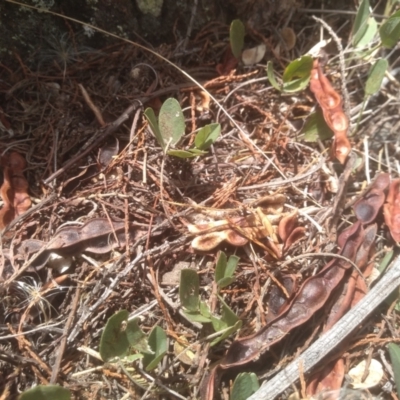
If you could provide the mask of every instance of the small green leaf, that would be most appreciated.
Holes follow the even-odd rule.
[[[145,116],[156,139],[161,147],[162,147],[163,151],[165,151],[166,145],[161,134],[157,120],[153,109],[151,108],[147,108],[144,113]]]
[[[352,33],[352,42],[353,46],[357,47],[357,46],[367,30],[367,23],[370,16],[370,7],[369,0],[362,0],[362,1],[358,9],[353,28]]]
[[[230,30],[230,44],[233,55],[237,58],[238,58],[242,55],[241,54],[244,44],[245,28],[242,22],[238,19],[231,21]]]
[[[176,157],[185,159],[190,158],[194,158],[198,156],[199,155],[194,153],[190,150],[186,151],[187,150],[168,150],[167,153],[168,155]]]
[[[388,67],[388,61],[385,59],[378,59],[372,67],[370,68],[367,81],[366,80],[365,93],[368,97],[369,96],[373,95],[379,91],[386,71]]]
[[[316,142],[318,139],[323,140],[329,139],[333,136],[333,132],[326,123],[323,115],[322,110],[318,109],[318,110],[310,115],[305,124],[302,130],[304,134],[304,140],[308,142]]]
[[[281,91],[282,89],[281,87],[276,80],[275,75],[273,69],[273,63],[270,61],[268,61],[266,70],[268,79],[271,84],[276,90]]]
[[[199,308],[201,315],[202,315],[207,318],[209,318],[211,317],[211,313],[209,308],[205,302],[200,301]]]
[[[219,299],[221,303],[222,307],[221,319],[228,325],[226,326],[234,326],[239,320],[238,316],[234,313],[220,296],[218,296]]]
[[[146,371],[149,371],[157,367],[157,366],[163,357],[166,353],[168,349],[168,345],[167,338],[166,334],[162,328],[156,325],[151,332],[149,336],[148,341],[150,347],[154,354],[144,354],[143,360],[143,364],[145,367]]]
[[[397,394],[399,397],[400,393],[400,347],[394,343],[390,343],[388,346],[389,353],[392,364]]]
[[[214,332],[218,332],[227,328],[228,328],[228,326],[225,321],[224,321],[220,318],[214,317],[216,316],[211,316],[211,320],[213,328],[216,331]]]
[[[215,281],[218,283],[221,279],[225,277],[225,273],[227,265],[227,258],[226,254],[222,251],[220,251],[217,261],[215,269]]]
[[[394,47],[398,42],[400,38],[400,10],[399,10],[387,19],[380,27],[379,32],[383,46],[389,48]]]
[[[121,310],[109,318],[102,334],[100,342],[99,351],[101,356],[104,361],[107,361],[113,358],[122,356],[126,354],[130,346],[126,332],[126,326],[124,329],[123,324],[127,321],[129,314],[127,310]]]
[[[359,40],[357,44],[356,48],[361,48],[371,43],[375,36],[378,31],[378,25],[376,21],[373,17],[369,17],[367,21],[367,27],[364,33],[364,34]]]
[[[183,307],[190,312],[197,312],[199,309],[199,279],[198,275],[196,271],[192,269],[182,269],[180,279],[179,294],[181,303]]]
[[[225,278],[221,278],[217,283],[219,288],[224,288],[234,282],[235,279],[232,277],[223,277]]]
[[[195,145],[197,149],[203,150],[207,150],[211,145],[215,143],[220,134],[221,130],[221,125],[218,123],[213,123],[207,125],[200,129],[195,138]]]
[[[132,363],[135,361],[144,357],[144,355],[139,353],[135,353],[137,354],[134,354],[127,356],[123,358],[123,362]]]
[[[224,330],[229,327],[233,328],[235,329],[229,329],[211,343],[213,345],[224,339],[241,327],[242,322],[236,315],[228,306],[220,296],[218,296],[222,306],[221,318],[216,318],[218,317],[211,316],[211,320],[214,330],[217,332]]]
[[[215,280],[220,288],[223,288],[231,284],[234,280],[233,275],[237,266],[239,259],[237,256],[230,256],[228,261],[225,253],[221,251],[218,258],[215,270]]]
[[[205,323],[209,323],[211,322],[211,318],[209,317],[207,317],[201,314],[197,311],[192,312],[184,311],[183,312],[188,319],[193,322]]]
[[[55,400],[53,399],[62,400],[70,400],[71,396],[70,391],[67,389],[57,385],[39,385],[35,387],[26,391],[19,396],[17,400]]]
[[[138,324],[139,319],[135,318],[134,320],[128,321],[125,332],[129,345],[139,352],[152,352],[148,345],[147,339],[147,335],[141,330]]]
[[[306,88],[309,82],[313,65],[313,58],[310,56],[302,56],[302,57],[291,62],[286,68],[283,75],[283,92],[294,92],[299,91]]]
[[[226,266],[225,276],[230,277],[232,277],[235,271],[237,266],[240,259],[240,258],[234,255],[231,255],[228,260],[227,267]]]
[[[190,150],[189,148],[189,153],[190,151],[193,155],[198,156],[204,155],[207,154],[207,151],[205,151],[195,148],[191,148]]]
[[[230,327],[231,328],[226,329],[222,335],[214,339],[210,344],[210,346],[213,346],[230,336],[233,333],[237,331],[241,328],[242,324],[242,322],[240,319],[235,325]]]
[[[179,103],[176,99],[172,98],[168,98],[163,104],[161,108],[158,121],[159,127],[164,143],[166,144],[169,142],[173,146],[180,140],[183,135],[185,131],[185,123],[183,113],[181,107]]]
[[[260,386],[257,377],[254,373],[249,373],[245,372],[239,374],[236,378],[233,385],[230,397],[231,400],[245,400],[258,390]]]
[[[386,253],[378,268],[378,269],[381,274],[385,271],[387,267],[390,263],[393,257],[394,252],[392,251],[394,250],[390,250],[390,251]]]

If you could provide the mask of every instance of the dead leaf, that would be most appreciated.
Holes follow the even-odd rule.
[[[284,27],[280,32],[283,39],[285,43],[286,47],[286,49],[290,51],[291,50],[293,49],[296,43],[297,37],[296,39],[296,35],[293,29],[289,27]]]
[[[11,221],[28,210],[31,205],[31,201],[27,192],[28,190],[28,183],[23,175],[23,171],[26,166],[26,160],[18,153],[12,152],[2,157],[0,163],[3,168],[3,172],[4,178],[3,183],[0,189],[0,195],[4,203],[3,207],[0,211],[0,230],[4,229]]]
[[[252,241],[260,246],[265,250],[274,258],[281,258],[283,245],[279,241],[277,226],[284,217],[288,219],[281,230],[288,243],[293,243],[303,237],[304,232],[304,228],[300,228],[293,229],[293,236],[289,229],[295,226],[297,219],[297,213],[285,214],[277,214],[265,215],[265,209],[257,208],[254,214],[244,217],[231,217],[233,218],[194,224],[187,224],[188,231],[199,235],[193,239],[191,244],[193,249],[204,252],[210,251],[225,241],[234,246],[243,246],[250,241]]]
[[[367,290],[363,277],[359,276],[359,271],[354,270],[348,280],[341,285],[341,291],[330,310],[323,332],[325,332],[332,328],[343,315],[360,300],[366,294]],[[342,387],[342,383],[344,378],[344,360],[340,358],[333,363],[328,364],[325,368],[312,379],[307,389],[307,393],[314,396],[329,390],[338,390]],[[363,271],[367,266],[370,253],[374,246],[377,229],[377,225],[373,224],[364,229],[364,238],[358,249],[354,261],[360,271]]]
[[[260,62],[263,58],[266,52],[266,45],[263,43],[259,44],[259,45],[249,49],[245,49],[242,53],[242,60],[244,65],[248,66],[256,64]]]
[[[396,179],[391,182],[389,189],[389,191],[384,208],[384,218],[387,225],[390,231],[392,237],[396,242],[400,242],[400,179]]]
[[[366,365],[366,360],[361,361],[358,365],[349,370],[348,375],[352,380],[351,385],[356,389],[369,389],[374,387],[378,385],[382,379],[384,375],[382,364],[376,359],[371,359],[368,369],[368,374],[365,380],[362,380],[364,373]]]
[[[238,63],[238,59],[233,55],[230,45],[226,48],[226,49],[224,53],[222,62],[216,66],[216,71],[222,76],[228,75],[234,70]]]
[[[350,263],[342,259],[335,259],[330,262],[318,273],[305,281],[286,310],[256,333],[250,336],[240,338],[232,343],[221,363],[213,369],[203,387],[205,399],[209,400],[213,399],[214,387],[215,383],[223,372],[228,369],[246,364],[257,359],[274,344],[278,342],[293,329],[309,320],[315,313],[325,305],[332,292],[342,280],[347,269],[351,267]],[[362,243],[365,235],[362,224],[358,221],[340,234],[338,242],[341,247],[340,254],[349,259],[354,261],[358,249]]]
[[[313,68],[311,72],[310,89],[313,93],[323,112],[324,118],[327,124],[332,130],[334,133],[334,139],[332,151],[333,155],[338,159],[341,164],[344,164],[351,150],[351,146],[347,136],[347,131],[349,124],[348,120],[343,111],[342,104],[342,100],[339,94],[334,89],[330,82],[324,75],[317,59],[314,61]]]
[[[103,218],[98,218],[90,220],[81,226],[68,225],[62,228],[57,232],[52,240],[47,243],[33,239],[28,239],[22,242],[17,248],[17,252],[24,260],[41,250],[41,254],[34,261],[32,265],[33,269],[37,270],[42,268],[46,265],[54,253],[62,256],[62,257],[75,255],[83,252],[87,252],[95,254],[105,254],[116,248],[125,246],[126,235],[125,232],[125,221],[112,221],[112,227],[108,219]],[[138,230],[131,226],[130,240],[134,241],[138,239],[144,232]]]
[[[377,215],[384,203],[385,199],[385,194],[384,192],[390,183],[390,175],[386,173],[380,173],[377,177],[360,199],[355,202],[353,206],[354,211],[358,220],[362,221],[363,224],[368,224],[374,221]]]

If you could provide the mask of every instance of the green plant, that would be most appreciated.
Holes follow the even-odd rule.
[[[231,21],[230,30],[230,44],[233,55],[238,59],[241,55],[243,48],[244,44],[245,28],[242,22],[238,19]]]
[[[393,368],[394,378],[395,381],[397,394],[400,395],[400,347],[394,343],[390,343],[388,346],[388,349]]]
[[[181,271],[179,291],[180,300],[183,307],[183,311],[185,315],[190,321],[202,323],[210,323],[216,333],[220,333],[217,337],[211,341],[211,347],[223,340],[236,331],[242,326],[242,322],[229,307],[218,293],[217,294],[221,309],[221,316],[216,316],[212,314],[207,304],[200,300],[199,289],[199,278],[197,272],[191,269],[185,269]],[[229,285],[233,282],[233,274],[240,259],[235,256],[231,256],[228,261],[225,253],[220,252],[217,262],[215,274],[215,280],[219,289]]]
[[[369,0],[363,0],[360,5],[356,16],[352,31],[352,45],[356,48],[360,48],[365,46],[370,43],[373,39],[377,31],[377,23],[375,19],[370,15],[370,7]]]
[[[245,400],[249,397],[259,389],[259,384],[257,376],[253,373],[248,373],[246,372],[238,374],[233,384],[231,392],[231,397],[230,395],[231,400]]]
[[[60,386],[56,385],[39,385],[26,391],[21,394],[18,398],[18,400],[55,400],[53,399],[62,400],[70,400],[71,394],[69,390]]]
[[[216,123],[207,125],[200,129],[195,138],[194,145],[190,148],[186,150],[169,149],[177,144],[185,133],[185,124],[182,109],[177,100],[173,98],[168,98],[163,104],[160,110],[158,120],[152,108],[147,108],[144,113],[152,131],[163,150],[166,154],[182,158],[191,158],[206,154],[206,150],[215,142],[220,134],[221,129],[220,124]]]
[[[310,76],[313,65],[313,57],[306,55],[300,58],[293,61],[285,68],[282,78],[282,84],[279,84],[275,76],[273,69],[273,65],[270,60],[267,64],[267,75],[270,82],[272,86],[276,89],[285,93],[289,93],[296,92],[302,90],[306,88],[310,80]]]
[[[108,319],[107,323],[101,337],[99,351],[101,356],[104,361],[111,361],[117,358],[125,357],[123,361],[132,362],[143,357],[143,364],[148,371],[156,368],[158,364],[167,351],[167,337],[162,328],[158,326],[154,327],[148,338],[138,325],[138,319],[128,320],[129,314],[127,310],[120,310]]]

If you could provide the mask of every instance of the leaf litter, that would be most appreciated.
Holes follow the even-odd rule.
[[[1,269],[1,370],[5,380],[3,392],[15,394],[17,386],[27,390],[35,384],[56,383],[70,390],[73,398],[118,398],[129,392],[133,398],[217,398],[231,389],[232,400],[241,390],[249,396],[259,388],[259,382],[287,365],[318,336],[329,330],[342,316],[369,292],[366,280],[391,248],[397,256],[400,229],[398,141],[386,116],[395,115],[396,104],[381,100],[391,96],[396,86],[389,82],[379,93],[380,99],[369,99],[361,119],[356,112],[364,97],[362,83],[368,79],[369,64],[363,65],[356,80],[350,67],[346,73],[347,87],[353,91],[350,116],[345,114],[337,61],[326,63],[326,53],[312,60],[296,51],[315,46],[311,35],[300,34],[302,25],[292,17],[290,27],[269,32],[253,30],[239,21],[233,29],[219,24],[221,52],[215,53],[213,29],[206,25],[191,40],[198,58],[182,61],[184,68],[210,92],[206,93],[160,60],[122,42],[89,54],[83,62],[63,64],[62,71],[51,63],[41,63],[42,75],[24,64],[24,75],[2,67],[1,72],[8,100],[1,105],[7,128],[1,131]],[[332,354],[313,374],[304,376],[296,389],[309,398],[323,392],[339,392],[356,369],[359,382],[352,387],[366,388],[376,395],[384,394],[384,380],[393,382],[384,360],[372,385],[369,381],[380,353],[394,338],[397,301],[395,297]],[[317,106],[335,137],[305,144],[301,131]],[[168,97],[180,123],[169,133],[176,153],[164,154],[167,144],[154,122]],[[191,278],[195,289],[169,284],[163,279],[180,263],[189,263]],[[283,76],[282,93],[272,88],[267,79],[266,59],[273,59],[268,76]],[[52,256],[70,259],[65,270],[50,269]],[[122,310],[126,310],[111,334],[105,323]],[[105,363],[96,355],[98,349],[112,361],[114,345],[121,360]],[[120,70],[129,57],[141,57],[138,67]],[[210,100],[209,93],[223,105],[240,130]],[[148,351],[141,351],[133,338],[135,329]],[[170,119],[162,114],[160,127],[171,129]],[[148,123],[142,112],[147,106],[153,110]],[[18,370],[12,353],[26,362]],[[174,44],[159,50],[172,57]],[[115,342],[107,347],[103,331]],[[191,314],[183,303],[193,299]],[[352,168],[342,169],[352,154]],[[379,126],[386,141],[381,140],[374,126]],[[351,137],[347,132],[357,124],[358,131]],[[304,10],[294,9],[297,15],[307,15]],[[176,114],[176,102],[184,117]],[[177,158],[185,152],[192,158]],[[148,64],[156,73],[148,75]],[[233,260],[235,267],[223,266]]]

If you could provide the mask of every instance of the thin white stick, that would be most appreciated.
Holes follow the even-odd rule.
[[[363,144],[364,144],[365,162],[365,173],[368,186],[369,185],[371,181],[370,177],[369,164],[369,153],[368,138],[366,137],[364,137]]]
[[[273,400],[300,379],[300,370],[304,373],[308,373],[314,367],[329,353],[333,350],[367,319],[367,318],[400,284],[400,256],[393,263],[391,269],[386,272],[380,280],[360,302],[346,314],[327,332],[314,343],[302,354],[274,377],[259,388],[248,400]]]

